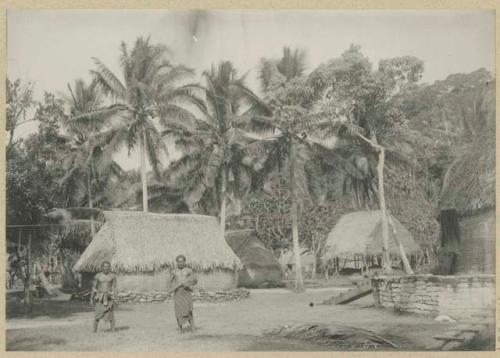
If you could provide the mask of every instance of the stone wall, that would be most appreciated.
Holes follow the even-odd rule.
[[[196,302],[221,302],[237,300],[248,298],[250,294],[248,290],[241,288],[234,289],[215,291],[195,290],[193,293],[193,300]],[[118,301],[122,303],[150,303],[161,302],[173,298],[173,294],[163,291],[151,291],[147,292],[143,291],[139,292],[131,291],[122,291],[118,293]]]
[[[380,276],[372,279],[374,299],[377,305],[395,310],[435,316],[444,314],[454,318],[470,318],[474,314],[494,312],[495,304],[495,275],[440,276],[432,275],[412,275],[410,276]]]
[[[461,242],[461,253],[457,259],[457,271],[460,273],[473,273],[493,274],[495,271],[495,242],[496,238],[495,231],[495,210],[490,210],[485,212],[467,216],[461,217],[459,221]]]

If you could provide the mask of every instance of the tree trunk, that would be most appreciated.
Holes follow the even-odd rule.
[[[226,211],[226,174],[224,169],[223,172],[221,176],[221,203],[219,217],[220,215],[220,227],[222,238],[222,240],[225,240],[225,233]]]
[[[388,219],[392,230],[393,236],[399,248],[401,258],[403,262],[405,272],[408,274],[414,274],[404,248],[401,241],[400,241],[398,235],[397,237],[397,232],[391,216],[389,216]]]
[[[9,141],[6,147],[6,156],[9,157],[9,155],[13,147],[14,143],[13,144],[14,133],[15,127],[14,127],[10,130],[9,134],[10,133]]]
[[[448,146],[452,146],[451,145],[449,134],[449,131],[447,122],[447,118],[446,113],[444,108],[445,107],[441,108],[442,116],[445,127],[446,137]]]
[[[87,177],[88,195],[88,200],[90,212],[90,221],[91,237],[93,238],[95,235],[95,227],[93,217],[93,210],[92,197],[91,186],[90,171],[90,167],[89,169],[89,173],[87,173]]]
[[[312,251],[314,256],[312,257],[314,258],[313,262],[312,275],[312,279],[314,279],[316,278],[317,260],[317,256],[315,239],[316,237],[314,233],[312,236]]]
[[[146,132],[142,131],[141,136],[139,143],[140,149],[140,166],[141,174],[142,190],[143,212],[148,212],[148,191],[147,186],[146,163],[146,138],[145,133]]]
[[[28,235],[28,241],[26,261],[26,267],[24,281],[24,305],[25,313],[28,314],[32,312],[32,308],[31,285],[31,232]]]
[[[378,175],[378,183],[379,199],[380,207],[382,215],[382,223],[383,263],[383,271],[388,274],[392,272],[392,268],[389,250],[389,235],[387,213],[385,200],[383,172],[385,159],[385,150],[383,147],[379,147],[378,150],[379,157],[377,169]]]
[[[290,211],[292,222],[292,230],[293,246],[295,261],[295,289],[297,293],[305,292],[304,284],[302,274],[302,267],[301,263],[299,242],[298,231],[298,216],[297,201],[295,187],[295,148],[294,144],[290,138],[290,142],[289,146],[290,150],[289,163],[289,185],[291,204]]]

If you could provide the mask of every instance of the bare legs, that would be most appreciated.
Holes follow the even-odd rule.
[[[189,318],[190,330],[192,332],[194,332],[195,329],[194,320],[193,314],[191,313]]]
[[[97,333],[99,320],[97,319],[95,319],[93,323],[93,332],[96,333]],[[111,318],[110,323],[111,332],[114,332],[115,330],[115,320]]]
[[[179,333],[181,333],[181,334],[185,332],[185,330],[189,330],[190,332],[194,332],[195,327],[194,326],[194,321],[192,313],[191,313],[187,319],[187,324],[188,322],[189,328],[184,326],[186,325],[185,324],[181,324],[178,318],[177,320],[177,324]]]

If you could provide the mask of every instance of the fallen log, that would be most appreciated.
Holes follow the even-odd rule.
[[[329,299],[322,302],[324,304],[346,304],[355,301],[372,293],[373,291],[370,280],[365,282],[361,283],[358,287],[351,289],[346,292],[340,293],[335,296],[333,296]]]

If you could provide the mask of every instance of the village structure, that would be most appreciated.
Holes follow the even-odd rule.
[[[165,16],[177,37],[190,44],[189,51],[175,42],[147,36],[112,40],[116,48],[106,54],[89,52],[91,71],[62,79],[64,88],[38,88],[37,78],[18,78],[15,66],[7,72],[7,176],[6,277],[6,350],[11,351],[480,351],[495,349],[496,253],[495,156],[495,72],[482,57],[435,78],[425,77],[445,54],[409,53],[375,55],[354,44],[310,62],[316,47],[286,46],[277,51],[259,53],[254,67],[246,69],[228,53],[210,57],[211,65],[203,67],[194,57],[207,54],[218,30],[231,31],[237,13],[193,12]],[[47,21],[41,14],[9,12],[9,56],[22,59],[24,35],[17,24],[32,22],[27,31],[35,31]],[[452,21],[494,24],[494,15],[464,13]],[[317,14],[304,15],[304,31],[331,26]],[[248,13],[248,29],[253,20],[278,31],[265,16]],[[50,21],[68,21],[78,14],[69,12]],[[24,120],[38,124],[31,132],[23,132]],[[456,43],[457,54],[467,51],[467,44]],[[407,14],[413,20],[427,15]]]

